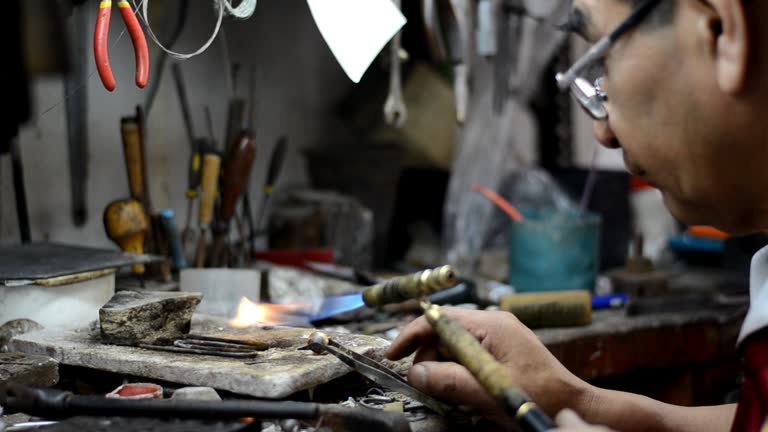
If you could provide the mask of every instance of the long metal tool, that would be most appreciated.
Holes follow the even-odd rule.
[[[186,253],[192,241],[192,214],[194,203],[197,199],[198,195],[198,190],[201,180],[202,156],[202,150],[204,140],[198,139],[195,136],[186,89],[180,65],[177,63],[172,64],[172,74],[174,79],[187,135],[190,147],[190,156],[188,170],[188,182],[186,194],[187,204],[185,227],[182,232],[181,238],[182,250]]]
[[[213,403],[209,401],[179,400],[158,401],[154,400],[141,400],[111,399],[95,396],[81,396],[55,389],[36,389],[10,384],[2,384],[0,388],[0,404],[9,412],[20,412],[44,418],[69,418],[79,416],[103,417],[107,416],[217,420],[231,420],[247,418],[266,419],[296,419],[311,420],[322,419],[324,425],[334,430],[378,432],[410,432],[410,425],[403,415],[398,413],[302,402],[282,401],[226,400]]]
[[[310,335],[308,345],[298,349],[303,350],[310,350],[318,354],[326,352],[331,354],[356,371],[380,386],[399,392],[421,403],[441,415],[445,415],[451,411],[451,407],[437,400],[415,388],[397,373],[378,362],[351,350],[329,338],[324,333],[315,332]]]
[[[70,183],[72,206],[72,216],[75,226],[83,226],[87,220],[87,192],[86,183],[88,176],[88,163],[89,159],[87,118],[88,114],[88,94],[87,87],[88,77],[87,63],[84,53],[88,52],[90,46],[89,17],[88,10],[82,8],[75,8],[68,29],[73,44],[71,68],[64,82],[67,130]]]
[[[524,432],[544,432],[555,428],[554,422],[515,384],[508,372],[481,344],[476,337],[458,323],[448,318],[442,311],[440,307],[424,300],[421,304],[425,316],[439,337],[439,343],[448,350],[452,358],[467,368],[483,387],[518,424]]]

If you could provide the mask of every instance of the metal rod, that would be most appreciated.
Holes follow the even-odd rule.
[[[21,239],[22,243],[29,243],[31,240],[31,233],[28,210],[21,155],[18,136],[12,139],[10,147],[10,151],[12,163],[12,170],[14,189],[16,204],[17,216]]]

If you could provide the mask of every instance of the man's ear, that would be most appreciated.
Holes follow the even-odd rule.
[[[742,0],[708,0],[711,13],[707,20],[705,31],[709,31],[709,37],[714,43],[714,51],[718,84],[722,91],[729,93],[737,93],[744,89],[746,82],[749,51],[749,42],[748,25]]]

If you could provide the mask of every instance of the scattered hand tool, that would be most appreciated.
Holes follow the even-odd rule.
[[[87,123],[88,111],[88,89],[87,82],[89,78],[86,55],[90,38],[88,29],[89,15],[84,8],[73,9],[73,14],[68,30],[73,43],[71,68],[64,81],[69,163],[73,221],[75,226],[82,227],[87,221],[87,185],[89,156],[88,151],[88,127]]]
[[[336,405],[325,405],[314,403],[283,401],[227,400],[217,402],[175,399],[165,401],[147,400],[112,399],[96,396],[83,396],[52,389],[34,389],[13,384],[1,384],[0,389],[0,404],[9,412],[22,412],[43,418],[66,418],[80,416],[102,417],[107,416],[130,417],[223,420],[239,420],[245,418],[266,419],[283,419],[322,420],[322,424],[334,430],[380,432],[410,432],[410,425],[402,414],[377,410],[366,410],[358,408],[347,408]]]
[[[325,334],[321,332],[313,332],[309,337],[307,346],[298,349],[301,350],[310,350],[317,354],[330,353],[347,365],[362,375],[381,386],[400,393],[413,399],[441,415],[446,415],[451,411],[451,407],[429,396],[412,386],[397,373],[382,364],[352,350],[347,348],[331,339]]]
[[[284,164],[285,155],[287,148],[287,137],[281,136],[278,140],[269,161],[268,169],[263,191],[264,191],[259,211],[259,215],[255,226],[257,230],[261,230],[263,220],[267,212],[269,201],[274,191],[274,186],[278,179]],[[252,248],[255,240],[256,232],[251,231],[249,242]]]
[[[440,307],[423,300],[422,307],[426,319],[432,326],[439,338],[439,342],[450,354],[453,359],[468,369],[489,394],[494,397],[507,414],[514,419],[524,432],[544,432],[555,428],[554,422],[515,384],[508,372],[480,343],[470,332],[456,322],[451,320],[445,316]]]
[[[399,128],[403,126],[407,118],[407,110],[403,100],[401,70],[401,53],[402,49],[401,38],[402,30],[395,35],[390,43],[390,73],[389,92],[384,107],[384,112],[386,123]],[[393,0],[397,7],[401,8],[401,0]]]
[[[360,293],[346,295],[327,297],[311,321],[319,321],[345,312],[349,312],[364,306],[375,307],[400,303],[410,299],[417,299],[430,294],[450,288],[456,285],[458,281],[458,274],[450,265],[426,270],[412,274],[391,279],[367,288]]]
[[[116,88],[116,84],[109,61],[108,38],[112,5],[112,0],[102,0],[97,18],[94,36],[94,55],[98,72],[104,86],[110,92]],[[142,89],[147,85],[149,72],[149,51],[144,33],[128,1],[124,0],[118,0],[118,6],[134,46],[136,62],[136,85]]]
[[[235,213],[237,203],[242,195],[249,181],[256,151],[255,143],[252,135],[249,130],[244,130],[237,142],[230,146],[230,152],[226,158],[227,162],[221,179],[221,197],[218,217],[214,227],[215,238],[212,257],[215,266],[223,266],[226,262],[226,256],[225,245],[229,235],[231,221]]]
[[[183,252],[177,223],[174,211],[171,209],[165,209],[160,214],[160,219],[166,234],[166,237],[170,246],[171,253],[173,258],[174,268],[179,271],[187,267],[187,263]]]
[[[144,254],[144,240],[146,232],[149,227],[149,220],[140,202],[135,200],[119,200],[111,203],[106,207],[103,219],[106,232],[109,238],[113,241],[125,252],[136,254]],[[133,273],[139,276],[145,274],[145,266],[142,264],[136,264],[132,267]]]
[[[206,232],[210,230],[211,224],[213,220],[214,208],[221,165],[221,156],[212,152],[204,155],[202,159],[201,190],[201,196],[199,208],[199,235],[195,255],[195,263],[196,267],[200,268],[204,267],[206,260]]]

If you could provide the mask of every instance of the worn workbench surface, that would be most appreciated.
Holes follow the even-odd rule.
[[[739,329],[744,317],[744,311],[726,310],[721,309],[646,315],[627,317],[623,311],[601,311],[593,314],[593,323],[589,326],[564,329],[542,329],[535,332],[556,357],[573,372],[584,379],[593,379],[621,374],[638,369],[672,368],[700,363],[709,363],[734,354]]]
[[[348,373],[351,369],[332,356],[318,356],[309,351],[297,351],[298,347],[303,346],[313,329],[297,328],[250,329],[238,330],[227,329],[215,321],[195,319],[192,330],[193,334],[232,338],[258,343],[265,343],[273,348],[259,353],[258,358],[245,360],[210,356],[162,352],[132,347],[102,344],[91,329],[76,331],[46,330],[25,334],[13,339],[11,349],[25,353],[49,355],[64,365],[77,366],[151,379],[191,385],[208,386],[249,396],[277,399],[286,397],[301,390],[312,388]],[[380,359],[388,344],[385,340],[368,336],[344,334],[328,334],[333,338],[358,352]]]
[[[196,319],[192,333],[232,337],[248,340],[267,340],[274,347],[262,353],[251,366],[240,360],[203,356],[155,352],[137,348],[100,344],[90,331],[68,332],[45,330],[20,336],[12,341],[12,348],[26,353],[49,355],[64,364],[190,385],[205,385],[246,395],[265,398],[284,398],[296,392],[314,387],[350,372],[349,368],[331,356],[317,356],[295,349],[303,344],[312,329],[232,330],[210,321]],[[593,325],[578,328],[537,330],[536,333],[559,360],[577,375],[588,380],[617,376],[639,370],[668,369],[715,363],[721,359],[732,356],[743,313],[704,310],[696,312],[674,313],[628,317],[621,311],[595,312]],[[387,345],[386,340],[371,337],[342,334],[331,336],[363,353],[380,359]]]

